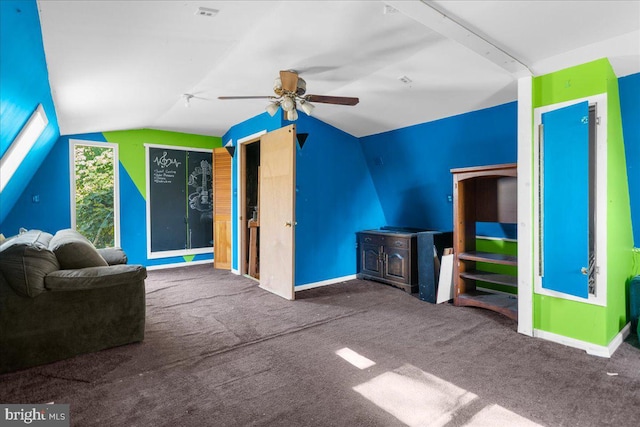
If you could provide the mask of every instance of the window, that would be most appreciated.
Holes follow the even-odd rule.
[[[119,230],[119,201],[117,189],[118,185],[118,153],[116,144],[102,143],[95,143],[71,140],[70,145],[71,167],[71,192],[72,196],[71,207],[72,227],[85,236],[98,248],[113,247],[120,245]]]
[[[48,119],[41,104],[40,103],[6,152],[0,161],[0,193],[9,181],[48,124]]]

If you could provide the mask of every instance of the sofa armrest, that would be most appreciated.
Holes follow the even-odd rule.
[[[128,260],[125,252],[120,248],[114,247],[116,248],[105,248],[97,249],[98,252],[110,266],[115,265],[122,264],[126,264]]]
[[[46,289],[56,292],[61,291],[73,291],[88,290],[116,286],[132,282],[143,281],[147,276],[146,268],[140,265],[122,265],[91,267],[79,269],[65,270],[60,270],[49,273],[44,280]]]

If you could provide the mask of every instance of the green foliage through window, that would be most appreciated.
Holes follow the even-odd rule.
[[[84,145],[76,145],[74,153],[75,163],[76,211],[76,229],[93,243],[97,248],[111,247],[115,246],[114,225],[114,150],[109,147],[103,147]]]

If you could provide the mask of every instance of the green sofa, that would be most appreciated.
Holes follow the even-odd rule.
[[[145,322],[145,288],[146,268],[140,265],[128,265],[125,252],[118,248],[98,250],[76,230],[66,229],[53,235],[39,230],[30,230],[3,242],[0,246],[0,374],[60,360],[77,355],[144,340]]]

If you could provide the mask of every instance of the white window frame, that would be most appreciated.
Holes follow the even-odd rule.
[[[75,147],[79,145],[88,146],[93,146],[101,148],[109,148],[113,150],[113,160],[114,166],[113,170],[114,186],[114,246],[119,248],[121,244],[120,233],[120,210],[119,159],[118,144],[114,143],[89,141],[74,139],[69,139],[70,178],[70,196],[71,228],[75,230],[77,225],[76,222],[76,190],[75,167]]]

